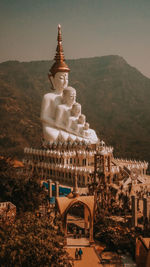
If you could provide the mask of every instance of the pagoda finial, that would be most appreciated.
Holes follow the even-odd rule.
[[[57,45],[55,59],[54,57],[55,62],[52,66],[50,70],[50,71],[53,76],[58,72],[69,72],[70,70],[67,64],[66,64],[64,55],[63,51],[62,42],[61,25],[59,23],[58,28]]]
[[[60,42],[62,41],[61,30],[61,26],[62,25],[58,24],[58,34],[57,41]]]

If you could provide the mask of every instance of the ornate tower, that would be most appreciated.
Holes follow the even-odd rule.
[[[56,54],[54,58],[55,62],[54,63],[50,69],[50,73],[48,75],[56,76],[54,75],[58,72],[69,72],[70,70],[67,64],[66,64],[64,55],[63,51],[62,42],[61,25],[59,23],[58,27],[58,31],[57,42]]]

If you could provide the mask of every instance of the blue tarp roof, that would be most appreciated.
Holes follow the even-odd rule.
[[[59,191],[60,197],[61,195],[66,196],[71,192],[71,188],[65,187],[63,187],[59,186]],[[48,183],[47,182],[43,182],[43,184],[48,190]],[[55,191],[55,185],[52,185],[52,191]]]
[[[55,197],[51,197],[50,200],[50,204],[55,204]],[[59,197],[64,197],[64,195],[60,195]]]
[[[55,204],[55,197],[51,197],[53,198],[50,198],[50,204]]]

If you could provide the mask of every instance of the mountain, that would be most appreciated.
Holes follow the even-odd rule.
[[[77,101],[82,104],[82,111],[86,116],[92,128],[94,128],[101,139],[105,140],[107,144],[114,146],[114,155],[126,158],[133,158],[150,161],[150,79],[141,74],[138,70],[132,67],[120,56],[111,56],[107,56],[73,60],[68,60],[67,62],[71,70],[69,77],[69,84],[77,89]],[[28,62],[8,61],[0,64],[0,113],[1,121],[0,144],[1,154],[14,155],[20,158],[23,154],[23,148],[26,146],[41,147],[42,129],[40,119],[39,120],[42,96],[50,90],[50,86],[47,75],[48,71],[52,64],[52,61],[40,61]]]

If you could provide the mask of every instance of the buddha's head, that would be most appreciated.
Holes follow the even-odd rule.
[[[76,90],[72,87],[68,87],[64,89],[63,92],[63,103],[67,105],[69,107],[73,107],[71,106],[75,103],[76,99]]]
[[[71,110],[71,114],[72,116],[77,117],[81,114],[81,105],[78,103],[74,103]]]
[[[89,128],[89,123],[86,122],[84,125],[84,130],[88,130]]]
[[[68,72],[55,72],[57,73],[53,76],[54,75],[49,75],[49,79],[52,85],[52,88],[55,90],[57,91],[55,92],[62,93],[65,87],[66,89],[68,85]]]
[[[70,70],[68,66],[65,61],[62,44],[61,26],[59,23],[58,28],[57,45],[55,59],[54,57],[55,62],[54,63],[50,69],[49,71],[50,71],[48,75],[49,79],[52,84],[53,89],[56,90],[57,93],[61,94],[64,91],[62,90],[68,86],[68,74]]]
[[[86,116],[82,114],[79,116],[78,123],[81,124],[85,124],[86,117],[84,117]]]

